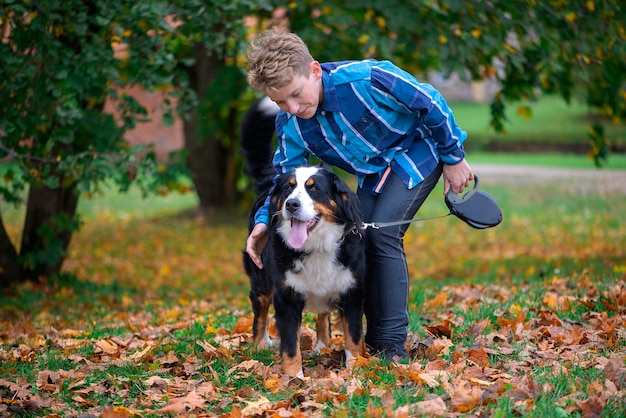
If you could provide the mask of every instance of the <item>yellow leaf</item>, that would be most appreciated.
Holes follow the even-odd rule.
[[[71,337],[77,337],[82,335],[83,333],[84,332],[72,329],[64,329],[60,334],[64,336]]]
[[[447,292],[443,291],[441,291],[436,297],[430,300],[426,301],[425,302],[424,304],[428,307],[432,308],[436,308],[445,305],[447,301]]]
[[[142,350],[138,351],[127,357],[127,361],[128,360],[136,362],[143,362],[152,349],[152,346],[149,345]]]
[[[440,35],[439,38],[439,43],[442,44],[446,44],[448,40],[446,36],[444,35]]]
[[[596,9],[595,4],[593,1],[587,1],[586,4],[588,10],[593,12]]]
[[[162,265],[159,271],[159,275],[162,276],[168,276],[170,275],[172,270],[171,268],[172,267],[167,264],[163,265]]]
[[[521,310],[521,306],[518,304],[514,304],[510,306],[509,312],[513,315],[517,315]]]
[[[370,35],[366,34],[362,34],[358,39],[358,42],[362,44],[364,44],[368,42],[371,39]]]
[[[113,354],[118,352],[119,351],[119,347],[117,345],[105,340],[97,340],[95,344],[97,348],[99,348],[101,353],[102,352],[103,352],[107,354]]]
[[[469,33],[475,38],[479,38],[481,36],[482,32],[480,29],[474,29]]]
[[[474,377],[470,377],[470,382],[474,383],[480,386],[491,386],[496,382],[492,382],[484,380]]]
[[[577,18],[576,13],[572,11],[572,12],[567,13],[567,14],[565,17],[566,20],[571,23],[575,22]]]
[[[277,393],[283,386],[283,385],[282,381],[278,378],[275,377],[267,379],[264,382],[264,388],[273,393]]]
[[[376,22],[380,29],[385,29],[386,27],[386,20],[382,17],[377,17],[376,20]]]
[[[504,46],[504,47],[507,51],[511,53],[515,53],[517,49],[513,46],[507,43]]]
[[[516,114],[524,119],[528,119],[532,117],[532,109],[528,106],[524,106],[518,106]]]

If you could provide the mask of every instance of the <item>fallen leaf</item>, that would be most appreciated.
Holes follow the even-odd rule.
[[[621,358],[618,356],[613,356],[604,367],[604,378],[609,381],[613,382],[618,389],[624,389],[626,384],[626,375],[625,358]]]
[[[467,352],[467,358],[472,362],[483,368],[490,366],[489,357],[485,351],[482,347],[480,348],[470,348]]]
[[[246,401],[246,405],[241,412],[243,416],[258,415],[262,415],[273,407],[273,403],[265,397],[261,397],[255,401],[247,402]]]
[[[106,340],[99,340],[95,342],[96,348],[96,353],[114,354],[118,353],[120,349],[117,345]]]
[[[450,404],[450,411],[465,413],[479,406],[482,398],[483,390],[477,386],[473,386],[469,384],[454,386],[448,391],[451,397]]]
[[[206,409],[204,405],[205,401],[195,390],[191,390],[186,396],[173,398],[163,407],[158,411],[165,412],[177,414],[181,414],[192,411],[202,411]]]
[[[435,337],[444,337],[451,338],[451,330],[448,326],[441,324],[442,325],[431,326],[427,326],[426,329],[428,333]]]
[[[418,402],[410,405],[410,409],[412,413],[411,416],[421,416],[425,415],[430,416],[444,416],[447,412],[447,408],[443,400],[439,395],[435,398]]]
[[[579,403],[581,410],[583,418],[598,418],[602,416],[602,412],[605,406],[605,402],[597,396],[593,396]]]

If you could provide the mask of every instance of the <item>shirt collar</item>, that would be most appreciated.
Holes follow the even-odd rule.
[[[339,102],[337,97],[336,90],[328,71],[322,66],[323,71],[322,73],[322,77],[324,96],[323,101],[318,108],[318,112],[321,111],[339,111],[340,109]]]

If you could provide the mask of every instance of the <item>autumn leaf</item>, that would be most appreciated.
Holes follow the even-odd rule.
[[[430,416],[444,416],[448,410],[446,405],[444,401],[440,396],[436,396],[436,397],[409,405],[408,408],[411,412],[411,416],[421,416],[425,415]]]
[[[483,391],[480,387],[472,385],[468,382],[449,386],[448,391],[451,398],[450,403],[450,410],[452,411],[464,413],[470,411],[480,405],[482,397]]]
[[[435,337],[442,337],[451,338],[452,334],[448,324],[440,324],[442,325],[431,326],[427,326],[426,329],[429,334],[434,336]]]
[[[173,398],[169,401],[167,405],[159,409],[160,412],[178,414],[182,414],[194,411],[202,411],[205,409],[204,405],[205,401],[194,389],[185,396]]]

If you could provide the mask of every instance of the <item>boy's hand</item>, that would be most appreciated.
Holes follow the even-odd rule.
[[[264,248],[267,243],[267,225],[263,223],[260,223],[255,225],[249,236],[247,240],[246,247],[246,251],[259,269],[263,269],[263,265],[261,257],[262,252]]]
[[[474,175],[472,170],[466,160],[462,160],[460,163],[453,165],[443,165],[444,191],[444,195],[451,189],[454,193],[458,194],[462,193],[465,187],[468,187],[470,182],[474,180]]]

